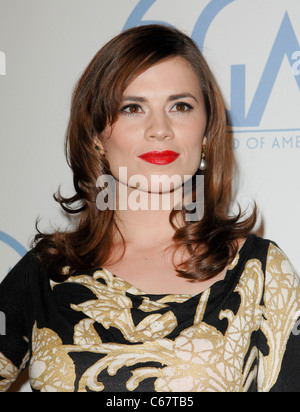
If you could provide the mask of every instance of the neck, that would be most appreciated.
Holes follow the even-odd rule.
[[[117,185],[117,206],[115,214],[118,226],[127,244],[138,245],[141,247],[158,247],[164,244],[171,244],[173,235],[175,234],[175,230],[172,226],[169,220],[170,213],[176,204],[180,203],[181,199],[181,191],[176,191],[165,193],[150,193],[141,191],[137,189],[133,189],[118,182]],[[181,224],[177,222],[178,228]]]

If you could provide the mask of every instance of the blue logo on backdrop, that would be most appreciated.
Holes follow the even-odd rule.
[[[22,257],[27,253],[27,250],[15,239],[9,235],[1,231],[0,232],[0,241],[2,242],[12,249]],[[12,268],[10,267],[8,271]]]
[[[244,129],[252,127],[258,128],[261,124],[265,111],[284,59],[286,56],[292,68],[291,74],[296,80],[295,86],[300,90],[300,46],[288,13],[286,12],[283,17],[264,69],[248,112],[246,112],[246,65],[231,65],[231,84],[230,88],[231,92],[230,98],[231,102],[231,118],[233,127],[243,128],[240,132],[246,133],[254,131]],[[192,33],[192,37],[197,43],[201,51],[203,51],[206,36],[211,25],[214,20],[222,10],[232,3],[238,0],[212,0],[202,11],[196,23]],[[157,0],[140,0],[128,19],[124,27],[124,30],[137,26],[147,24],[168,24],[168,22],[148,20],[142,20],[145,15]],[[275,129],[271,130],[258,130],[261,132],[277,132],[300,131],[300,129]],[[295,147],[300,148],[300,138],[298,135]]]

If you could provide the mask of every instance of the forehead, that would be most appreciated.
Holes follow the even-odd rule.
[[[161,91],[161,93],[174,94],[185,92],[202,94],[199,80],[194,70],[188,61],[181,57],[174,57],[157,63],[149,68],[145,71],[137,76],[128,86],[124,91],[124,95],[133,94],[142,94]]]

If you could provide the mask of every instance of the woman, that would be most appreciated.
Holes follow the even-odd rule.
[[[299,342],[297,336],[297,321],[300,316],[299,282],[287,258],[275,244],[251,234],[256,221],[256,212],[242,221],[243,215],[230,216],[234,162],[232,138],[226,131],[226,112],[222,96],[211,72],[194,42],[178,30],[158,25],[133,28],[117,36],[100,50],[84,72],[74,91],[66,144],[68,160],[73,172],[76,195],[65,199],[58,193],[56,199],[67,213],[79,215],[77,226],[68,232],[37,235],[32,249],[17,265],[0,286],[0,310],[7,315],[6,335],[0,339],[0,389],[6,390],[22,369],[29,366],[31,384],[33,391],[192,391],[197,392],[300,391]]]

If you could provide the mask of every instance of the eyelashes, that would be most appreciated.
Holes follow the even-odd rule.
[[[128,116],[132,116],[137,115],[143,113],[143,110],[141,106],[137,104],[128,104],[123,106],[120,110],[120,114],[123,114]],[[172,106],[171,111],[173,113],[183,114],[184,113],[190,112],[194,109],[193,106],[185,102],[178,102]]]
[[[178,102],[180,103],[176,103],[173,107],[173,108],[175,107],[178,109],[176,110],[179,114],[180,113],[188,112],[193,110],[193,106],[190,105],[190,104],[182,102]]]
[[[143,112],[142,107],[136,104],[129,104],[124,106],[120,109],[120,113],[122,113],[126,115],[134,115]]]

